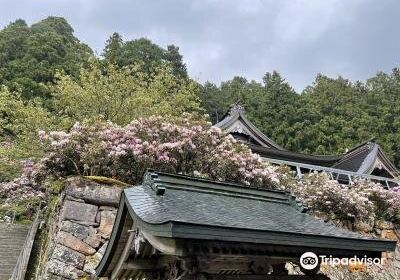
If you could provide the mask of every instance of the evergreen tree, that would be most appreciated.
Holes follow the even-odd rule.
[[[114,32],[106,42],[106,45],[103,52],[103,55],[106,60],[111,63],[116,63],[117,58],[119,55],[119,51],[120,53],[123,44],[123,40],[122,36],[118,33]]]
[[[29,99],[37,97],[47,100],[50,95],[48,84],[53,82],[55,72],[61,70],[75,77],[79,74],[79,69],[88,59],[92,54],[90,48],[74,37],[72,28],[65,19],[56,17],[49,17],[29,27],[23,20],[18,20],[10,24],[0,31],[0,84],[6,85],[12,91],[16,90],[21,92],[23,99]]]
[[[155,70],[155,69],[166,62],[173,70],[175,76],[179,78],[187,78],[187,70],[185,65],[183,62],[183,57],[179,52],[179,48],[173,45],[170,45],[165,49],[145,38],[141,38],[124,42],[121,36],[117,33],[113,33],[107,41],[103,54],[103,56],[107,63],[114,63],[121,67],[137,64],[141,64],[150,77]]]

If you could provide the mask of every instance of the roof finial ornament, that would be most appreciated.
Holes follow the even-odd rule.
[[[151,189],[156,192],[157,195],[164,195],[166,189],[165,188],[165,187],[160,184],[160,180],[157,173],[150,171],[152,170],[147,170],[144,176],[142,184],[145,185],[150,186]]]
[[[232,115],[240,113],[244,114],[245,112],[245,110],[243,106],[239,104],[232,104],[231,106],[230,104],[229,115],[233,116]]]

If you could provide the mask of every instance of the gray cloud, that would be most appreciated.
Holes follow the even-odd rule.
[[[143,1],[121,0],[111,1],[89,0],[76,0],[6,1],[2,0],[0,12],[0,28],[17,18],[23,18],[31,24],[49,15],[64,16],[74,28],[76,36],[100,53],[104,46],[104,42],[112,32],[117,31],[127,40],[145,36],[163,46],[174,44],[179,46],[186,62],[191,76],[201,81],[209,80],[217,83],[231,78],[235,75],[242,75],[249,79],[261,80],[264,73],[268,71],[277,70],[299,91],[312,82],[318,72],[334,77],[340,75],[355,80],[364,80],[381,70],[388,71],[399,63],[400,38],[396,32],[399,21],[400,2],[395,0],[385,0],[381,1],[365,0],[342,1],[338,0],[272,1],[253,0],[197,1]]]

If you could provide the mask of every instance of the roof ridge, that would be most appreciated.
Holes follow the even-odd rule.
[[[178,187],[176,183],[172,184],[168,183],[166,184],[162,184],[167,190],[170,189],[183,190],[201,193],[206,193],[226,196],[242,198],[254,200],[265,201],[279,203],[292,204],[291,197],[286,194],[282,194],[282,197],[274,197],[252,193],[241,192],[233,189],[229,190],[229,189],[208,188],[204,188],[191,185],[192,186],[183,185]]]
[[[347,152],[343,155],[346,155],[362,147],[362,146],[369,145],[367,144],[372,143],[376,145],[380,145],[376,142],[376,137],[373,137],[369,138],[370,139],[364,141],[353,147]]]
[[[159,171],[152,169],[147,169],[145,173],[143,181],[150,180],[160,182],[162,180],[159,175],[167,177],[175,178],[183,180],[188,180],[191,182],[195,181],[200,182],[219,185],[239,188],[249,190],[265,191],[277,193],[289,193],[288,191],[275,189],[271,188],[263,188],[250,186],[238,183],[225,181],[220,181],[202,177],[194,176],[183,174],[178,174]]]

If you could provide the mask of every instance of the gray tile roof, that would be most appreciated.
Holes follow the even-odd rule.
[[[399,175],[399,172],[396,167],[389,159],[380,146],[380,145],[374,142],[374,138],[365,142],[354,148],[345,154],[342,159],[333,165],[334,169],[335,168],[352,171],[362,174],[371,174],[376,166],[377,160],[384,166],[382,166],[391,176],[387,177],[395,177]]]
[[[135,228],[147,238],[151,245],[159,248],[178,248],[174,254],[183,255],[189,251],[190,244],[208,244],[216,242],[240,247],[248,245],[264,248],[272,256],[298,257],[307,250],[327,255],[343,256],[366,255],[377,258],[384,251],[393,251],[396,245],[395,241],[368,238],[323,222],[303,212],[303,208],[287,192],[254,188],[228,183],[212,181],[192,177],[148,171],[141,185],[125,189],[121,196],[118,212],[109,243],[103,258],[96,270],[96,275],[100,276],[109,275],[117,262],[127,241],[128,229]],[[153,242],[160,244],[166,241],[165,246],[157,247]]]
[[[124,195],[134,214],[143,222],[150,225],[161,225],[171,223],[236,230],[244,230],[260,232],[268,232],[338,238],[343,239],[349,239],[382,241],[364,236],[322,221],[300,211],[297,203],[288,193],[280,191],[263,189],[255,189],[238,185],[216,182],[184,176],[173,175],[162,173],[148,173],[143,185],[126,189]],[[161,194],[157,194],[157,189],[166,190]]]
[[[364,238],[357,234],[325,223],[299,211],[290,204],[288,200],[282,200],[281,202],[271,201],[257,197],[250,198],[241,196],[234,193],[224,193],[213,191],[206,192],[188,188],[186,189],[177,189],[172,186],[167,186],[164,196],[158,195],[147,185],[126,189],[125,193],[135,212],[143,221],[153,224],[160,224],[172,221],[194,224],[244,229],[300,233],[305,234],[322,235],[342,237]]]

